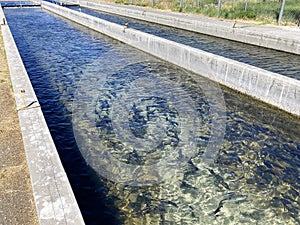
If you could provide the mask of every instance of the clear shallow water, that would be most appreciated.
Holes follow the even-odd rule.
[[[218,118],[219,114],[213,114],[207,96],[213,95],[204,87],[211,83],[192,74],[97,33],[38,9],[4,9],[7,19],[40,102],[48,124],[86,222],[88,224],[299,224],[300,201],[299,197],[300,185],[299,171],[300,161],[300,121],[285,114],[223,88],[226,110],[224,118]],[[102,163],[103,147],[116,158],[128,165],[151,164],[156,160],[163,159],[179,148],[182,140],[192,141],[197,147],[189,159],[183,163],[176,174],[158,184],[147,186],[134,186],[118,184],[105,178],[95,165]],[[212,130],[212,121],[216,115],[219,120],[225,119],[226,131],[212,163],[201,166]],[[162,134],[161,128],[168,134],[162,137],[163,145],[152,145],[159,142],[156,133]],[[192,139],[185,139],[185,134],[193,128]],[[154,90],[150,96],[145,95],[144,87],[148,87],[147,91]],[[117,171],[126,179],[128,175],[121,170]],[[159,90],[164,89],[171,95],[164,95]],[[148,148],[140,149],[138,144],[143,144]],[[174,97],[169,89],[174,89]],[[140,176],[141,180],[150,178]],[[186,109],[187,114],[182,116]]]
[[[208,52],[226,57],[234,60],[252,65],[263,69],[297,79],[300,79],[300,56],[258,47],[236,42],[210,36],[204,35],[164,26],[129,18],[105,13],[80,7],[81,12],[106,20],[115,23],[125,25],[125,22],[129,21],[129,27],[135,29],[167,39],[200,49]],[[78,6],[71,6],[70,9],[79,10]]]

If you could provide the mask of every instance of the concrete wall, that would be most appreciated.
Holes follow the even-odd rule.
[[[236,41],[259,46],[292,53],[296,54],[300,54],[300,45],[299,32],[282,27],[278,27],[264,26],[240,26],[238,22],[237,28],[233,29],[233,23],[199,16],[193,16],[181,13],[161,12],[151,9],[143,7],[120,5],[105,3],[95,3],[90,1],[72,0],[85,7],[96,9],[106,12],[125,16],[146,21],[165,25],[214,36]]]
[[[42,7],[47,10],[67,18],[71,20],[114,38],[155,56],[206,77],[221,84],[248,95],[286,111],[295,115],[300,116],[300,81],[296,80],[242,63],[219,56],[209,53],[187,46],[148,34],[132,29],[124,29],[124,27],[89,15],[46,2],[42,2]]]
[[[25,150],[33,191],[39,222],[40,225],[65,224],[72,224],[77,225],[84,224],[82,216],[65,172],[48,128],[38,101],[11,33],[8,25],[1,25],[8,64],[10,72],[17,109],[22,133]],[[20,91],[21,89],[25,90],[24,97],[26,104],[34,103],[29,107],[24,108]],[[0,14],[1,24],[4,17],[2,8],[0,6]]]

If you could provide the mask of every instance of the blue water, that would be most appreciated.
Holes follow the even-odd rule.
[[[260,224],[298,224],[300,220],[300,204],[299,200],[300,184],[300,120],[222,87],[226,108],[225,115],[217,120],[226,119],[226,129],[221,144],[211,165],[200,168],[198,162],[204,154],[198,151],[172,178],[149,186],[132,186],[112,181],[96,167],[106,159],[100,158],[102,146],[127,165],[146,164],[167,156],[180,144],[180,137],[185,137],[185,131],[199,123],[191,133],[195,134],[195,142],[202,151],[202,143],[209,143],[209,136],[214,115],[207,115],[213,109],[207,102],[205,97],[211,94],[204,91],[208,81],[180,68],[155,58],[128,46],[57,16],[36,9],[5,9],[5,14],[26,68],[43,110],[46,120],[83,215],[86,224]],[[167,125],[166,142],[154,149],[138,149],[138,144],[151,144],[147,131],[156,131],[152,121],[158,121],[162,126]],[[125,101],[130,102],[131,98],[133,102],[126,113],[119,113]],[[190,110],[186,115],[187,120],[179,116],[185,109]],[[153,93],[149,98],[143,94],[144,88]],[[167,101],[169,96],[163,95],[161,90],[166,90],[172,101]],[[86,106],[90,106],[87,111],[79,111]],[[126,177],[121,168],[120,173]],[[137,147],[132,150],[134,143]],[[143,96],[140,100],[137,96]]]
[[[38,5],[34,3],[29,1],[6,1],[8,2],[4,1],[2,1],[0,3],[2,8],[3,7],[18,7],[26,5],[27,6],[33,6]]]
[[[81,12],[106,20],[115,23],[123,25],[127,22],[129,23],[129,27],[138,30],[180,43],[196,48],[218,55],[255,66],[269,71],[277,73],[297,79],[300,79],[300,56],[277,51],[245,44],[205,35],[164,26],[152,23],[110,14],[102,12],[81,7]],[[69,7],[78,11],[80,7],[76,6]]]

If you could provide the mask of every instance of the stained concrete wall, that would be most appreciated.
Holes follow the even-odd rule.
[[[121,41],[141,50],[196,73],[238,91],[270,104],[295,115],[300,116],[300,81],[296,80],[242,63],[206,52],[187,46],[152,35],[148,34],[132,29],[124,29],[124,27],[83,13],[46,2],[42,2],[43,8],[64,17]]]
[[[120,5],[105,3],[95,3],[91,1],[72,0],[77,3],[79,2],[81,6],[111,13],[155,23],[161,24],[209,35],[245,43],[264,47],[287,52],[296,54],[300,54],[300,42],[298,30],[285,27],[265,26],[257,26],[237,23],[235,30],[233,27],[233,22],[224,21],[198,16],[194,16],[181,13],[169,12],[161,12],[143,7]]]
[[[48,128],[38,101],[19,53],[8,25],[1,25],[2,32],[11,79],[20,123],[30,177],[39,221],[40,225],[65,224],[70,224],[79,225],[84,224],[82,216],[65,172]],[[23,94],[26,105],[33,104],[25,108],[21,95],[20,90],[25,90]],[[4,16],[2,8],[0,6],[0,18],[2,23]]]

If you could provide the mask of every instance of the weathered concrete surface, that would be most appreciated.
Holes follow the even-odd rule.
[[[80,0],[79,2],[81,6],[124,16],[160,24],[214,36],[241,42],[273,49],[296,54],[300,54],[300,29],[288,27],[270,26],[258,26],[254,24],[249,24],[237,23],[235,28],[233,28],[233,22],[209,18],[203,16],[180,13],[172,12],[162,12],[154,9],[135,6],[122,5],[107,3],[97,3],[90,1],[84,1]],[[78,2],[77,0],[73,2]]]
[[[38,219],[34,200],[26,158],[18,116],[10,80],[10,76],[7,63],[2,35],[2,26],[0,26],[0,224],[10,225],[23,224],[38,225]]]
[[[300,116],[300,81],[296,80],[242,63],[206,52],[187,46],[132,29],[124,29],[124,27],[83,13],[46,2],[42,2],[42,7],[45,9],[74,21],[132,46],[172,63],[199,74],[233,89],[253,97],[295,115]]]
[[[8,26],[9,25],[2,25],[2,33],[6,51],[7,59],[11,77],[17,109],[19,109],[18,113],[29,170],[39,222],[40,225],[47,224],[74,224],[79,225],[84,223],[83,219],[75,198],[54,144],[40,107],[28,76]],[[0,18],[4,17],[2,9],[0,7]],[[19,90],[25,90],[25,93],[21,94]],[[24,100],[26,106],[32,105],[28,107],[24,107]],[[25,97],[22,100],[22,95]]]

